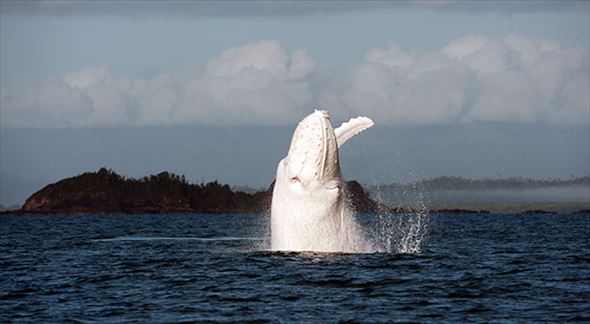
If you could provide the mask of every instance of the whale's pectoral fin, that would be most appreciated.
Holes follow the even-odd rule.
[[[374,125],[374,122],[368,117],[361,116],[359,117],[353,118],[346,122],[342,123],[339,127],[334,130],[338,146],[339,148],[347,141],[355,135]]]

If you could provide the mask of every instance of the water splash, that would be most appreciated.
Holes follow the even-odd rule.
[[[366,214],[355,213],[349,205],[337,215],[331,215],[327,217],[340,217],[340,226],[337,230],[325,231],[320,235],[307,238],[304,243],[298,242],[309,248],[299,249],[299,251],[316,251],[346,253],[372,253],[376,252],[389,253],[408,253],[412,254],[421,252],[424,240],[428,232],[429,216],[425,201],[425,196],[422,191],[407,192],[408,199],[402,201],[395,212],[389,209],[380,210],[376,213]],[[373,192],[373,198],[379,202],[383,202],[381,191]],[[402,211],[401,203],[407,204],[411,203],[413,208]],[[270,226],[266,226],[266,233],[270,234]],[[259,247],[263,247],[264,242],[259,242]],[[266,250],[271,247],[265,245]]]
[[[427,198],[422,189],[414,186],[411,190],[400,193],[403,199],[397,202],[396,206],[391,206],[393,210],[386,209],[378,211],[376,216],[376,220],[369,226],[370,234],[375,241],[378,251],[382,252],[405,253],[418,253],[422,251],[422,245],[429,229],[429,214],[426,202]],[[384,198],[384,192],[378,187],[371,194],[373,199],[382,204],[387,205],[387,201]]]
[[[397,194],[401,198],[393,203],[386,197],[387,193],[380,186],[385,180],[374,176],[369,164],[364,171],[371,174],[370,178],[374,189],[369,193],[372,199],[383,205],[393,207],[389,209],[384,208],[373,215],[357,215],[358,219],[362,222],[365,236],[372,241],[376,252],[397,253],[420,253],[423,249],[423,244],[428,235],[430,214],[428,210],[429,200],[426,190],[416,185],[418,177],[415,173],[412,166],[404,161],[397,150],[385,138],[375,143],[368,143],[368,145],[378,145],[380,154],[373,159],[386,164],[391,172],[392,178],[402,178],[414,184],[410,189]]]

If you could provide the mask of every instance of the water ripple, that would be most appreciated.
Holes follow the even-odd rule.
[[[255,215],[181,215],[151,216],[0,217],[0,322],[26,321],[31,322],[227,322],[392,322],[503,322],[512,321],[543,322],[588,321],[590,317],[590,266],[590,218],[578,215],[436,215],[429,224],[432,230],[424,242],[421,253],[379,253],[359,254],[268,251],[268,230],[266,218]]]

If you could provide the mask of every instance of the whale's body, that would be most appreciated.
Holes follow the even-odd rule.
[[[271,250],[338,252],[368,252],[371,248],[363,238],[354,218],[354,214],[347,205],[345,191],[345,182],[342,178],[338,153],[338,148],[354,135],[373,125],[373,121],[366,117],[353,118],[336,129],[333,128],[327,112],[317,110],[301,121],[294,132],[288,154],[278,165],[272,200],[271,221]]]

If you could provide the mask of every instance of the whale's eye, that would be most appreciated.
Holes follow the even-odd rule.
[[[296,176],[293,177],[289,180],[293,183],[298,182],[300,181],[298,177]]]

